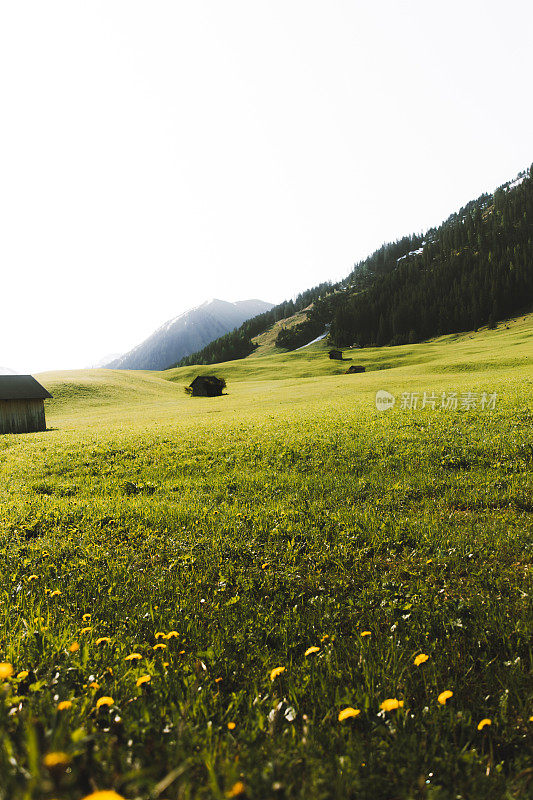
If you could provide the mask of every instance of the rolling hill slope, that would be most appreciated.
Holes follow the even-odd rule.
[[[217,365],[183,367],[159,372],[104,370],[65,371],[39,374],[39,380],[54,396],[46,404],[48,425],[55,428],[94,431],[102,427],[116,430],[141,429],[160,426],[205,425],[212,416],[229,423],[240,418],[263,419],[270,414],[287,413],[299,409],[343,406],[346,402],[372,404],[376,390],[390,386],[402,390],[431,387],[437,389],[454,384],[458,389],[497,386],[504,391],[506,379],[523,380],[526,387],[533,385],[533,313],[499,325],[496,329],[448,335],[420,344],[343,351],[347,360],[340,363],[327,358],[327,345],[321,341],[299,351],[237,360]],[[187,397],[183,389],[197,374],[214,374],[225,378],[228,384],[227,394],[213,399]],[[350,363],[364,364],[367,372],[359,375],[343,375]]]

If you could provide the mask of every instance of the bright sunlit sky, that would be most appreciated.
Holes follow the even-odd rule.
[[[532,48],[533,4],[528,0],[434,0],[95,0],[0,0],[0,366],[25,372],[84,367],[136,345],[169,318],[211,297],[231,300],[258,298],[276,303],[324,280],[337,280],[382,243],[437,224],[468,201],[510,179],[533,162]]]

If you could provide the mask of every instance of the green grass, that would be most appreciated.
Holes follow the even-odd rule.
[[[303,351],[168,373],[88,371],[40,376],[55,398],[47,404],[47,433],[0,437],[0,561],[4,598],[0,611],[0,660],[13,665],[14,675],[4,680],[0,728],[0,799],[78,800],[96,789],[114,789],[126,798],[224,798],[237,784],[247,798],[508,798],[531,796],[533,789],[532,573],[533,327],[531,316],[496,330],[445,338],[419,345],[353,352],[354,362],[367,365],[366,374],[340,375],[348,365],[330,362],[321,343]],[[469,391],[498,393],[495,410],[403,410],[398,405],[401,392]],[[220,374],[228,381],[228,395],[212,399],[186,397],[182,387],[198,372]],[[376,412],[375,390],[386,389],[399,398],[393,411]],[[403,707],[384,713],[379,706],[388,697],[403,701]],[[348,706],[360,710],[359,716],[339,723],[338,712]],[[46,757],[59,751],[69,763],[48,767]],[[444,689],[454,693],[444,706],[436,699]],[[418,667],[413,660],[422,652],[430,658]],[[270,672],[279,665],[286,669],[271,681]],[[100,697],[112,697],[111,705],[96,706]],[[477,730],[483,717],[493,724]]]
[[[252,341],[257,347],[249,357],[254,359],[266,355],[270,355],[281,352],[276,346],[276,340],[278,335],[282,329],[292,328],[306,321],[307,316],[307,309],[298,312],[290,317],[280,320],[272,325],[267,331],[252,338]]]

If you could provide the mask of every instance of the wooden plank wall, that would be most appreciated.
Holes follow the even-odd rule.
[[[18,433],[42,431],[46,430],[44,404],[44,400],[0,400],[0,434],[9,433]]]

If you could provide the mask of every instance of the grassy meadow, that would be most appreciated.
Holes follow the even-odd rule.
[[[113,790],[124,799],[361,798],[456,800],[533,797],[532,561],[533,385],[533,314],[493,330],[447,337],[422,344],[345,353],[368,369],[365,374],[343,375],[350,362],[330,362],[321,343],[296,353],[260,355],[219,366],[133,373],[102,370],[50,373],[37,377],[55,397],[46,403],[48,432],[0,437],[0,693],[0,800],[79,800],[98,790]],[[228,395],[213,399],[188,397],[182,389],[198,372],[226,377]],[[435,394],[437,407],[402,409],[402,392]],[[380,413],[373,402],[379,388],[396,396],[395,408]],[[442,392],[459,396],[458,409],[439,408]],[[479,407],[482,393],[496,393],[495,409]],[[476,408],[462,407],[461,394],[477,392]]]

